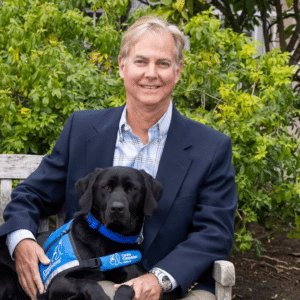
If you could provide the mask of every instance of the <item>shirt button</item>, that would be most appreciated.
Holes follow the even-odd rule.
[[[129,131],[130,130],[130,126],[127,124],[125,124],[124,129],[125,131]]]

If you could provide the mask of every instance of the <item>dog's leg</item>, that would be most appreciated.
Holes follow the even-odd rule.
[[[9,253],[5,242],[5,238],[3,236],[0,240],[0,299],[11,300],[28,300],[30,299],[23,290],[19,284],[17,274],[15,268],[15,264],[12,260]]]
[[[58,276],[52,282],[48,289],[48,300],[79,299],[102,300],[112,300],[105,293],[100,285],[96,281],[87,279],[80,279],[68,277],[64,277]]]
[[[114,300],[132,300],[135,295],[135,293],[132,287],[127,285],[122,285],[116,290]]]

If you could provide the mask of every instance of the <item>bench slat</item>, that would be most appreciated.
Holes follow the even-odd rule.
[[[56,216],[56,228],[59,228],[64,225],[64,223],[66,215],[67,208],[66,207],[66,203],[64,203],[61,209],[57,215]]]
[[[3,223],[3,212],[6,206],[10,201],[11,200],[12,184],[12,180],[8,179],[2,179],[1,182],[1,193],[0,212],[0,224]]]
[[[49,231],[49,218],[46,217],[46,218],[41,219],[40,221],[39,232],[42,232]]]
[[[35,170],[36,170],[44,156],[40,155],[21,155],[13,154],[15,155],[5,154],[0,154],[0,179],[25,179]]]

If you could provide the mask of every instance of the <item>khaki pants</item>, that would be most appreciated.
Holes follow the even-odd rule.
[[[216,300],[216,298],[212,293],[202,290],[192,290],[192,291],[186,294],[184,298],[181,299],[183,300]],[[101,281],[103,282],[99,282],[99,283],[107,295],[108,295],[112,300],[115,293],[114,283],[110,281]]]

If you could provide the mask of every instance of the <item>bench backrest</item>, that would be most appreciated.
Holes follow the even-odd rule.
[[[3,222],[3,211],[8,203],[11,201],[12,184],[12,180],[20,180],[20,182],[24,181],[32,172],[36,170],[40,163],[43,158],[43,155],[29,155],[7,154],[0,154],[0,179],[1,187],[0,210],[0,226]],[[65,212],[61,211],[56,217],[56,229],[63,225]],[[49,230],[49,218],[44,218],[46,219],[41,219],[39,231],[45,231]]]

